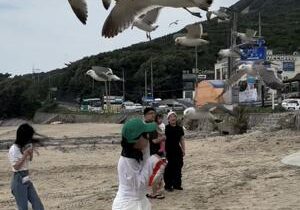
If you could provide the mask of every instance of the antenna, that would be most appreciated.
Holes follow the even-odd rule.
[[[262,31],[261,20],[261,14],[259,11],[259,37],[263,36],[262,35]]]
[[[124,69],[122,69],[123,85],[123,101],[125,101],[125,76]]]

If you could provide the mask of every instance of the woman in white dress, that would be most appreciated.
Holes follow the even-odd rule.
[[[144,123],[141,119],[132,119],[125,123],[122,130],[122,151],[121,156],[118,163],[118,170],[119,186],[117,194],[113,202],[112,210],[151,210],[151,204],[146,196],[149,180],[152,170],[152,168],[148,159],[149,158],[148,154],[142,151],[147,150],[148,144],[148,133],[155,131],[157,127],[155,123]]]

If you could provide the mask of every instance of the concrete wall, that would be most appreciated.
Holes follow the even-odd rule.
[[[280,129],[280,127],[289,128],[291,127],[291,123],[293,123],[291,120],[295,114],[295,112],[287,112],[285,113],[255,113],[249,114],[248,129],[263,128],[276,128]],[[195,125],[195,122],[189,122],[194,124],[193,128],[197,128],[196,130],[209,132],[213,130],[213,126],[214,126],[207,116],[204,116],[199,120],[197,125]],[[227,115],[225,116],[220,116],[220,119],[223,119],[224,121],[215,125],[221,133],[223,133],[234,134],[234,130],[231,123],[227,123],[231,120]],[[186,127],[189,128],[188,124]]]
[[[60,121],[64,123],[85,123],[89,122],[108,123],[120,123],[133,117],[142,117],[142,114],[136,113],[130,113],[122,114],[124,113],[114,114],[86,114],[88,115],[80,114],[62,114],[52,113],[36,112],[34,118],[33,117],[33,122],[39,124],[49,124],[56,121]]]

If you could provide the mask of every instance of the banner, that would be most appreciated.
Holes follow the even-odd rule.
[[[255,88],[253,89],[247,89],[244,91],[239,93],[239,102],[252,102],[257,101],[258,96],[257,91],[257,89]]]

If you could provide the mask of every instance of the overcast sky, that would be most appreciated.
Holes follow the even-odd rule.
[[[87,0],[89,14],[88,17],[87,25],[82,25],[74,14],[67,0],[0,0],[0,73],[23,74],[32,72],[33,68],[37,72],[44,72],[63,67],[69,62],[78,60],[84,57],[128,46],[137,43],[147,41],[146,37],[144,32],[137,29],[127,29],[126,31],[111,39],[101,38],[101,30],[105,19],[109,12],[104,9],[100,0]],[[162,10],[157,23],[159,27],[156,31],[152,33],[152,39],[178,31],[187,24],[199,21],[199,19],[192,16],[182,9],[172,9],[166,8]],[[211,9],[217,9],[221,6],[230,6],[239,0],[215,0]],[[177,19],[180,20],[178,26],[169,27],[169,23]],[[205,12],[201,13],[205,16]]]

